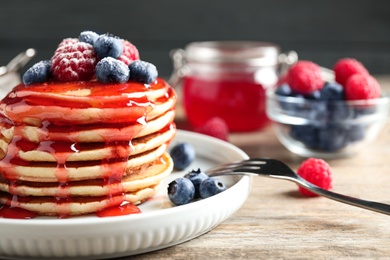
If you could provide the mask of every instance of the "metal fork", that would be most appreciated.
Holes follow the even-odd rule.
[[[295,173],[291,168],[284,163],[275,159],[259,158],[253,158],[255,159],[250,159],[221,165],[210,169],[206,171],[209,176],[232,175],[257,175],[286,180],[291,181],[319,195],[344,203],[362,208],[384,214],[390,215],[390,205],[382,203],[360,199],[325,190],[308,182]]]

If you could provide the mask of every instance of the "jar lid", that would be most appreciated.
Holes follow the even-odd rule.
[[[262,66],[273,66],[278,64],[278,58],[280,50],[279,46],[275,44],[267,42],[245,41],[210,41],[206,42],[193,42],[187,45],[185,49],[185,54],[187,62],[204,63],[223,63],[240,64]]]

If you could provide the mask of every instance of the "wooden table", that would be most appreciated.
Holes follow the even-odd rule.
[[[196,259],[234,259],[238,258],[247,259],[329,259],[352,258],[377,259],[390,258],[390,216],[369,211],[337,202],[321,197],[311,198],[303,197],[298,193],[296,184],[285,181],[259,177],[255,177],[250,195],[245,204],[231,217],[209,232],[195,239],[173,247],[133,257],[131,259],[175,258]],[[390,204],[390,165],[389,161],[390,149],[390,122],[385,127],[376,141],[363,149],[356,157],[332,160],[327,160],[333,171],[333,191],[366,199],[378,201]],[[290,153],[279,143],[274,134],[271,126],[264,131],[250,134],[232,134],[229,141],[243,149],[250,157],[271,157],[282,160],[295,170],[303,159]],[[390,77],[378,77],[384,88],[390,89]]]

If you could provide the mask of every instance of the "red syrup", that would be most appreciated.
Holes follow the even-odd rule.
[[[101,167],[106,168],[111,167],[104,177],[103,184],[115,187],[103,199],[108,199],[108,205],[113,205],[98,213],[99,217],[113,216],[140,213],[140,209],[131,203],[126,202],[121,180],[126,168],[128,158],[131,152],[131,139],[143,130],[145,123],[146,114],[154,105],[146,97],[134,98],[133,93],[147,92],[149,90],[164,90],[168,92],[157,102],[164,102],[175,97],[174,93],[164,81],[159,79],[156,84],[146,85],[133,83],[108,85],[96,82],[52,83],[54,82],[31,86],[18,85],[0,104],[0,108],[9,113],[10,118],[2,116],[0,123],[5,126],[14,126],[15,131],[6,155],[0,161],[0,172],[9,183],[12,201],[8,201],[11,206],[0,204],[0,217],[9,218],[17,218],[28,219],[38,215],[18,207],[19,202],[28,198],[11,194],[17,185],[18,173],[14,170],[15,166],[35,166],[34,162],[25,161],[18,155],[20,151],[36,150],[50,153],[55,159],[56,168],[55,175],[58,181],[58,191],[52,198],[59,218],[66,218],[70,216],[70,203],[77,199],[70,196],[69,191],[72,184],[66,167],[71,167],[75,163],[66,161],[68,156],[85,148],[84,144],[73,141],[72,137],[61,139],[52,138],[52,133],[56,137],[56,133],[69,133],[70,130],[75,131],[106,127],[117,129],[131,125],[136,125],[131,134],[127,133],[127,142],[121,139],[116,141],[115,134],[108,136],[103,142],[91,145],[87,143],[87,149],[96,146],[106,147],[115,143],[116,147],[111,151],[112,157],[101,161]],[[44,106],[54,106],[76,108],[111,108],[134,107],[136,113],[124,117],[111,118],[111,122],[96,122],[96,124],[70,125],[63,123],[61,114],[55,111],[46,111]],[[38,129],[38,133],[42,136],[47,136],[38,144],[34,144],[23,139],[23,128],[26,124],[22,121],[26,117],[38,119],[42,124]],[[90,89],[91,93],[85,97],[73,96],[69,98],[55,94],[65,92],[82,90],[83,89]],[[14,108],[19,111],[14,113]]]
[[[266,114],[266,96],[264,87],[260,84],[245,78],[235,79],[208,79],[196,77],[185,77],[183,84],[183,98],[184,108],[188,119],[194,127],[202,126],[208,120],[214,117],[219,117],[226,121],[230,131],[240,132],[257,130],[263,128],[270,122]]]
[[[4,218],[21,219],[31,219],[37,217],[37,214],[27,210],[20,208],[16,207],[12,207],[0,204],[0,218]]]
[[[141,210],[136,206],[132,203],[125,203],[118,206],[110,207],[96,213],[97,216],[100,217],[104,217],[121,216],[141,213]]]

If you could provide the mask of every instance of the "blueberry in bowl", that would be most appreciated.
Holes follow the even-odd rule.
[[[336,62],[333,70],[327,70],[310,61],[299,61],[291,67],[281,82],[274,88],[267,91],[267,115],[274,123],[274,129],[279,140],[289,151],[304,157],[335,158],[354,155],[362,145],[366,144],[374,139],[383,127],[389,117],[389,96],[381,90],[379,83],[368,72],[361,63],[354,59],[344,58]]]

